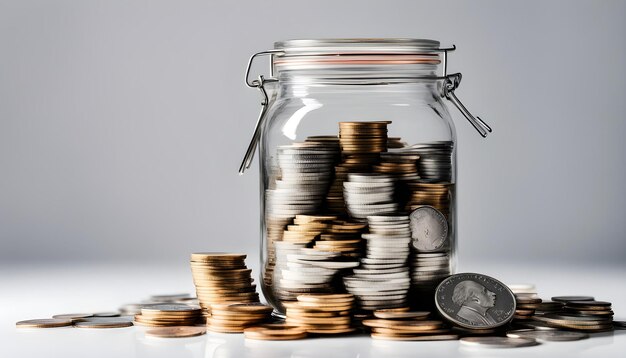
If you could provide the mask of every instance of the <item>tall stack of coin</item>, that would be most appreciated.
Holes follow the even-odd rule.
[[[270,183],[269,188],[266,192],[265,208],[265,225],[267,236],[267,259],[264,269],[264,279],[267,285],[271,286],[275,259],[274,242],[282,240],[282,236],[286,225],[290,223],[296,215],[317,212],[321,209],[334,173],[332,169],[339,157],[338,139],[332,140],[326,137],[314,137],[305,142],[281,146],[277,147],[276,166],[270,176]]]
[[[407,296],[410,285],[409,269],[407,264],[407,260],[410,250],[411,234],[409,226],[409,218],[405,216],[367,216],[370,233],[361,235],[366,241],[366,256],[362,258],[360,267],[353,269],[353,275],[344,277],[344,283],[346,290],[354,295],[357,299],[357,304],[360,309],[372,311],[385,308],[402,307],[407,305]]]
[[[191,256],[191,269],[199,304],[203,309],[210,311],[211,304],[224,303],[250,303],[259,302],[259,298],[254,281],[251,277],[251,270],[246,267],[245,262],[246,254],[213,253],[193,253]]]
[[[200,307],[181,304],[160,304],[142,308],[140,314],[135,315],[135,323],[144,326],[153,326],[157,327],[164,326],[188,326],[196,324],[202,316]]]
[[[394,200],[394,178],[388,175],[373,173],[375,174],[359,173],[350,173],[348,176],[348,181],[344,182],[344,196],[348,212],[352,218],[364,220],[368,216],[395,213],[398,209],[398,205]]]
[[[304,328],[308,333],[319,334],[343,334],[352,332],[355,330],[351,325],[351,314],[354,307],[354,297],[350,294],[327,294],[325,295],[301,295],[297,297],[297,302],[289,302],[285,304],[286,308],[286,324]]]
[[[450,247],[448,225],[447,219],[442,213],[432,206],[420,206],[411,212],[410,219],[413,255],[411,265],[412,290],[415,302],[422,307],[432,307],[432,299],[436,286],[451,273],[450,260]]]
[[[386,152],[388,140],[387,135],[387,125],[392,122],[341,122],[339,125],[339,140],[341,152],[341,162],[335,168],[335,176],[326,199],[328,211],[342,216],[346,214],[345,203],[343,193],[343,184],[347,179],[348,173],[363,172],[367,172],[371,171],[371,167],[379,162],[381,152]]]
[[[207,329],[210,331],[224,333],[242,333],[246,328],[261,324],[269,320],[271,316],[272,307],[270,306],[258,303],[237,303],[235,304],[215,304],[211,305],[211,315],[207,320]]]

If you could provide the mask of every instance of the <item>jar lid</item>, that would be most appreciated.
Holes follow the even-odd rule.
[[[347,54],[376,54],[380,55],[391,54],[421,54],[440,51],[440,42],[435,40],[423,39],[397,38],[344,38],[342,39],[297,39],[275,42],[274,48],[282,52],[278,57],[285,56]]]

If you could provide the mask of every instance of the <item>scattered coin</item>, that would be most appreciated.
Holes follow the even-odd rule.
[[[50,319],[36,319],[20,321],[15,324],[19,328],[52,328],[68,326],[72,326],[72,319],[67,319],[54,318]]]
[[[518,331],[511,331],[507,332],[507,337],[518,338],[524,338],[535,339],[539,341],[572,341],[584,339],[589,338],[589,335],[586,333],[566,331],[556,330],[551,331],[529,330],[520,330]]]
[[[95,315],[88,313],[71,313],[69,314],[61,314],[53,315],[52,318],[63,319],[67,319],[74,320],[92,317]]]
[[[591,296],[554,296],[556,297],[552,297],[552,301],[554,301],[566,303],[570,301],[593,301],[595,298]]]
[[[126,327],[133,326],[133,322],[126,319],[114,317],[112,318],[106,318],[90,318],[73,323],[75,327],[80,328],[92,328],[96,329],[115,328],[121,328]]]

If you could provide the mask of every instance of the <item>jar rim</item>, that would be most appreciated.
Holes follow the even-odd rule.
[[[438,52],[440,47],[440,42],[435,40],[410,38],[329,38],[325,39],[296,39],[274,42],[274,49],[283,52],[275,56],[280,57],[320,55],[363,54],[377,55],[394,54],[420,54]]]

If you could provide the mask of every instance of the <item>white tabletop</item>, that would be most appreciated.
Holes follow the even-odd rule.
[[[376,357],[380,356],[407,357],[497,356],[586,357],[626,357],[626,330],[594,335],[590,339],[573,342],[552,342],[533,347],[512,349],[465,349],[458,341],[438,342],[399,342],[377,341],[364,336],[321,338],[280,342],[245,340],[241,334],[209,334],[193,338],[165,339],[146,337],[142,327],[96,330],[72,328],[38,329],[16,329],[15,322],[20,320],[49,317],[54,314],[116,310],[121,304],[141,301],[152,294],[194,292],[188,265],[184,262],[176,265],[122,264],[81,264],[46,266],[1,266],[0,281],[2,303],[0,307],[0,356],[41,357],[197,357],[324,357]],[[493,276],[507,283],[535,283],[541,296],[548,299],[553,295],[590,294],[598,299],[611,301],[616,315],[615,319],[626,320],[626,266],[617,267],[556,265],[517,264],[509,262],[489,265],[482,264],[461,265],[462,271],[479,272]]]

